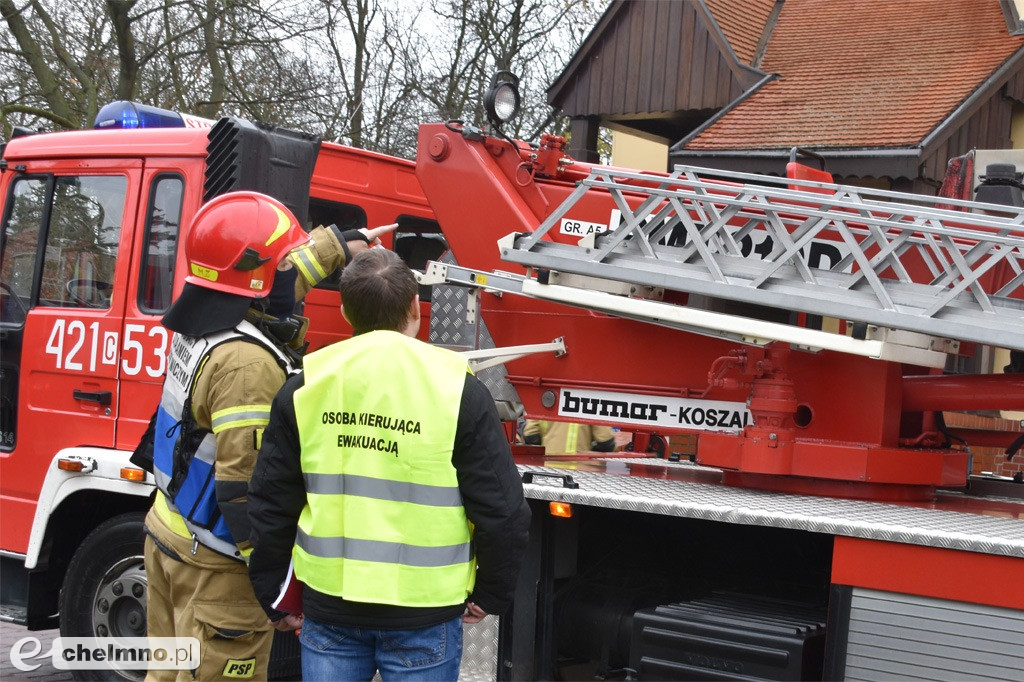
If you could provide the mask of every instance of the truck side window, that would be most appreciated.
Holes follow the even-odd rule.
[[[112,294],[117,251],[119,245],[127,182],[123,176],[62,176],[55,179],[38,305],[78,308],[109,308]]]
[[[343,231],[367,227],[367,218],[365,210],[357,205],[335,202],[317,198],[311,198],[309,204],[309,219],[311,224],[307,227],[307,231],[317,226],[334,224]],[[341,271],[335,271],[317,284],[315,288],[337,291]]]
[[[0,254],[0,322],[20,325],[24,323],[31,302],[39,238],[46,201],[47,181],[42,178],[21,178],[13,183],[9,214],[3,228],[2,254]]]
[[[179,175],[162,175],[156,177],[152,183],[147,214],[145,246],[142,256],[138,303],[140,310],[147,313],[158,314],[165,312],[171,303],[174,272],[181,218],[184,181]]]
[[[429,219],[403,215],[396,218],[399,226],[394,233],[394,250],[407,264],[412,270],[424,271],[428,261],[437,260],[450,248],[437,222]],[[432,287],[421,285],[419,294],[421,302],[430,302]]]
[[[336,224],[342,231],[367,227],[367,218],[365,210],[357,205],[335,202],[311,197],[309,204],[309,211],[310,229],[315,226]]]

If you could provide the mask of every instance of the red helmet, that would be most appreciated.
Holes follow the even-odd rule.
[[[185,281],[204,288],[252,298],[263,298],[270,292],[277,266],[291,250],[309,240],[309,236],[301,227],[292,213],[278,200],[266,195],[249,191],[237,191],[218,196],[202,206],[196,214],[185,244],[185,254],[189,269]]]

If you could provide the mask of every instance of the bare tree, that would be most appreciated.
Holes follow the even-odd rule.
[[[20,57],[35,78],[35,82],[22,82],[17,100],[3,103],[5,122],[10,114],[19,113],[26,114],[35,120],[45,119],[63,127],[80,127],[83,116],[91,107],[95,114],[96,84],[84,65],[97,62],[100,46],[92,42],[96,34],[95,27],[90,25],[91,17],[86,14],[79,29],[72,32],[59,16],[56,20],[38,0],[30,0],[18,7],[13,0],[0,0],[0,13],[10,29],[10,38],[4,43],[3,52]],[[66,87],[69,82],[74,84],[73,88]]]
[[[344,95],[344,109],[348,114],[347,129],[343,131],[355,146],[363,146],[364,97],[371,59],[370,29],[378,18],[379,6],[369,0],[342,0],[338,4],[328,0],[323,0],[322,5],[326,19],[324,26],[328,43],[339,75],[338,83]],[[344,38],[350,39],[352,50],[346,51],[343,46]]]
[[[13,125],[77,128],[91,125],[99,108],[108,101],[126,99],[212,118],[228,113],[313,132],[363,148],[404,156],[414,154],[417,124],[426,120],[449,119],[482,120],[481,98],[491,73],[506,68],[522,76],[523,114],[508,126],[511,134],[532,137],[554,120],[544,93],[591,27],[608,0],[407,0],[103,0],[0,0],[0,13],[9,31],[0,31],[0,122],[6,137]]]
[[[16,113],[29,123],[48,122],[59,127],[76,128],[91,125],[99,108],[108,101],[127,99],[215,118],[225,111],[250,113],[271,111],[273,105],[290,102],[291,90],[280,96],[271,95],[275,82],[303,82],[306,96],[315,83],[281,44],[308,29],[299,2],[248,0],[107,0],[99,7],[86,0],[2,0],[0,11],[10,31],[0,36],[0,53],[7,68],[0,84],[16,95],[2,105],[6,131]]]
[[[423,94],[434,105],[437,115],[479,122],[483,119],[482,98],[492,73],[499,70],[509,70],[521,77],[522,113],[510,126],[509,133],[533,138],[553,122],[555,116],[546,102],[545,90],[565,66],[607,4],[605,0],[431,0],[431,10],[448,29],[442,33],[450,38],[446,49],[432,51],[421,85]]]

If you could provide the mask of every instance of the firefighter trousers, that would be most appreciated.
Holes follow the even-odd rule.
[[[152,637],[196,637],[200,643],[200,665],[196,671],[150,670],[146,682],[184,682],[218,680],[266,680],[270,651],[274,632],[256,599],[244,565],[238,564],[238,572],[223,572],[200,568],[174,558],[159,549],[148,533],[145,542],[145,564],[148,581],[147,608],[148,635]]]

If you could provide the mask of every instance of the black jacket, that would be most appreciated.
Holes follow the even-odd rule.
[[[468,599],[488,613],[501,614],[509,608],[527,540],[531,512],[524,498],[522,485],[490,393],[476,377],[467,374],[458,420],[452,459],[467,516],[474,526],[473,540],[478,566],[475,587]],[[258,600],[274,621],[284,615],[271,607],[285,578],[296,533],[298,517],[306,501],[293,396],[304,381],[302,373],[290,378],[275,398],[248,493],[248,507],[253,551],[250,557],[249,574]],[[417,608],[353,602],[318,592],[306,586],[303,593],[303,613],[316,621],[352,627],[410,629],[434,625],[462,614],[464,606]]]

